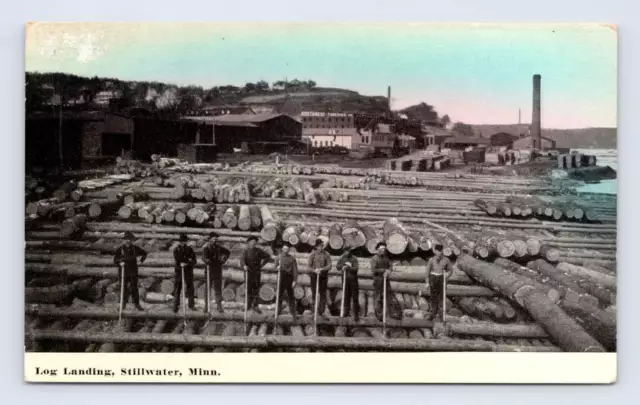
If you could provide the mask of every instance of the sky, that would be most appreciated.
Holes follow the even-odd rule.
[[[114,77],[124,80],[159,81],[181,85],[200,85],[206,88],[229,84],[237,85],[264,80],[271,82],[286,79],[315,80],[319,86],[350,89],[365,95],[386,95],[387,85],[392,87],[392,109],[398,109],[422,102],[433,105],[440,115],[448,114],[452,120],[473,124],[512,124],[518,122],[518,108],[522,111],[522,123],[530,122],[532,101],[532,75],[542,75],[542,127],[551,128],[617,127],[617,31],[612,27],[595,24],[474,24],[344,23],[340,24],[250,23],[32,23],[27,26],[25,69],[31,72],[63,72],[86,76]]]

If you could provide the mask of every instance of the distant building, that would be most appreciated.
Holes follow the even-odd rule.
[[[184,117],[185,120],[196,122],[204,125],[213,126],[213,142],[217,145],[220,152],[227,153],[232,152],[234,148],[241,148],[245,146],[254,147],[255,152],[260,145],[268,144],[285,146],[293,142],[302,142],[302,124],[288,115],[280,114],[230,114],[213,117]]]
[[[478,137],[462,136],[452,136],[444,139],[444,145],[446,148],[462,150],[470,147],[489,146],[489,140],[485,138]]]
[[[515,141],[519,139],[519,137],[506,132],[500,132],[490,136],[490,145],[493,147],[503,147],[512,148]]]
[[[339,113],[331,113],[315,112],[303,111],[298,118],[302,123],[303,128],[328,129],[334,129],[355,128],[356,126],[353,114]]]
[[[435,146],[443,146],[446,139],[453,137],[453,133],[449,131],[440,127],[434,126],[423,125],[421,129],[423,135],[424,143],[423,147],[427,148]]]
[[[120,98],[122,97],[122,92],[118,91],[99,91],[95,96],[92,101],[93,104],[107,106],[105,105],[109,105],[110,100]]]
[[[302,133],[302,138],[304,142],[308,142],[313,147],[328,147],[337,146],[352,149],[360,136],[355,127],[354,128],[326,129],[324,128],[303,128]]]
[[[111,160],[118,156],[132,152],[134,131],[134,122],[129,116],[103,111],[63,111],[61,120],[58,112],[38,112],[30,114],[26,117],[25,127],[26,145],[26,166],[54,167],[60,165],[59,152],[59,135],[61,126],[62,138],[62,150],[63,160],[62,164],[65,169],[76,169],[97,162],[102,162]]]
[[[531,149],[533,144],[532,139],[530,135],[524,137],[517,139],[519,140],[514,141],[513,145],[514,149]],[[552,139],[544,137],[541,137],[542,143],[542,150],[551,149],[556,149],[556,141]]]
[[[227,105],[221,106],[205,106],[200,108],[198,112],[190,113],[189,116],[200,115],[207,115],[216,116],[234,114],[234,115],[241,114],[256,114],[249,106]]]

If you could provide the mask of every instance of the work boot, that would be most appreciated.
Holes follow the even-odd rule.
[[[144,311],[144,308],[138,303],[136,303],[135,306],[136,309],[140,311]]]
[[[252,308],[255,313],[257,314],[261,314],[263,312],[257,307],[259,306],[255,306]]]
[[[176,306],[175,305],[172,309],[173,312],[176,313],[178,312],[178,307]]]
[[[224,313],[224,310],[221,304],[222,303],[218,303],[216,307],[217,307],[218,312],[223,313]]]
[[[195,309],[195,304],[191,304],[187,307],[191,310],[195,310],[196,308]]]

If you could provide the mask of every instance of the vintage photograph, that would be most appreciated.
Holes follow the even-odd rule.
[[[595,24],[139,23],[33,23],[26,25],[25,120],[25,352],[110,353],[329,352],[616,352],[617,94],[617,30],[612,26]]]

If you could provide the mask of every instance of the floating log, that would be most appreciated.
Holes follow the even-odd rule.
[[[463,255],[458,260],[458,266],[470,276],[483,284],[496,290],[506,297],[513,299],[529,312],[534,319],[543,325],[548,332],[564,350],[573,352],[598,351],[605,351],[604,347],[593,338],[572,319],[550,300],[546,294],[532,286],[520,276],[511,274],[497,266],[482,262],[467,255]]]

